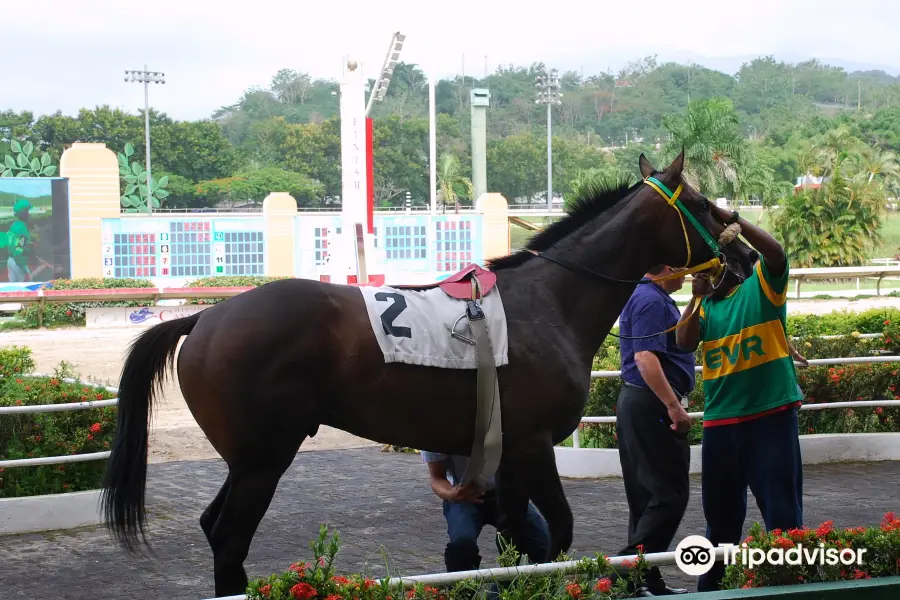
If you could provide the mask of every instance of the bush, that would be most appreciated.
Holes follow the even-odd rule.
[[[886,513],[880,528],[850,528],[838,531],[834,529],[832,521],[827,521],[814,530],[807,528],[782,531],[777,529],[767,533],[757,522],[752,526],[745,541],[748,553],[756,549],[767,554],[770,550],[780,548],[785,550],[785,564],[761,564],[751,570],[740,564],[728,565],[720,587],[728,589],[791,585],[807,583],[828,582],[900,575],[900,519],[895,518],[894,513]],[[866,549],[862,565],[830,564],[829,555],[844,549]],[[803,552],[825,551],[825,564],[803,564],[791,565],[793,553],[788,554],[789,549],[801,547]]]
[[[85,325],[86,308],[97,307],[135,307],[148,304],[148,299],[143,301],[75,302],[68,303],[48,302],[42,306],[35,303],[25,305],[17,313],[27,328],[39,328],[39,315],[42,315],[42,322],[44,327]],[[43,289],[65,290],[80,289],[106,289],[155,287],[151,280],[145,279],[113,279],[82,278],[78,279],[61,279],[53,280],[42,286]]]
[[[721,585],[724,589],[772,586],[893,576],[900,572],[900,521],[888,512],[880,528],[859,528],[836,531],[828,521],[816,530],[803,529],[765,534],[758,522],[751,526],[748,546],[766,551],[773,548],[789,548],[799,543],[813,551],[823,544],[825,549],[866,548],[862,568],[825,565],[760,565],[751,570],[729,564]],[[245,591],[248,600],[487,600],[497,582],[468,579],[441,588],[420,584],[406,590],[388,585],[387,579],[375,580],[359,574],[344,576],[335,574],[334,561],[340,546],[337,533],[326,544],[327,530],[323,525],[317,540],[312,543],[313,561],[292,564],[286,572],[251,581]],[[502,591],[496,598],[519,600],[538,598],[545,600],[601,600],[632,597],[626,590],[627,579],[637,580],[643,577],[649,565],[639,547],[639,553],[619,569],[614,569],[605,556],[579,559],[575,567],[546,574],[521,574],[511,581],[498,584]],[[500,556],[500,566],[515,566],[518,554],[511,546]],[[616,570],[620,576],[614,585],[611,577]],[[574,559],[567,556],[560,556],[557,561]]]
[[[185,284],[185,287],[256,287],[275,281],[285,279],[293,279],[293,277],[246,276],[214,276],[190,281]],[[192,299],[187,301],[186,304],[201,305],[207,305],[219,303],[226,298],[215,298],[211,299]]]
[[[107,451],[114,438],[116,423],[116,406],[103,408],[45,413],[0,414],[0,460],[9,460],[79,454]],[[64,363],[57,368],[53,376],[37,377],[22,374],[35,368],[29,348],[8,347],[0,350],[0,406],[13,406],[68,403],[110,399],[117,396],[101,387],[63,380],[73,377]],[[76,463],[8,468],[0,468],[0,498],[37,495],[97,489],[101,487],[106,463],[106,459]]]
[[[487,591],[473,580],[469,579],[443,589],[420,584],[410,590],[392,589],[385,578],[379,582],[359,574],[345,576],[337,575],[334,566],[335,557],[339,549],[339,537],[336,532],[326,544],[327,528],[322,526],[317,540],[312,543],[313,561],[292,564],[286,572],[250,582],[246,591],[246,600],[484,600]],[[503,597],[509,600],[535,598],[566,600],[626,598],[631,596],[626,590],[627,571],[622,570],[622,578],[612,585],[609,576],[613,570],[606,557],[598,555],[595,559],[585,558],[579,560],[576,568],[540,576],[521,576],[509,584],[500,584],[505,588]],[[635,580],[646,572],[648,565],[642,553],[627,566]],[[519,555],[513,547],[507,546],[499,560],[501,566],[515,566]],[[556,560],[573,560],[572,556],[561,556]]]
[[[900,351],[900,319],[885,319],[885,311],[868,311],[857,315],[827,315],[828,319],[818,326],[812,318],[800,324],[799,331],[813,331],[809,336],[830,335],[845,335],[836,339],[808,337],[793,341],[795,347],[808,359],[872,356]],[[798,382],[804,394],[806,404],[826,402],[899,399],[900,376],[897,364],[881,363],[868,363],[855,365],[815,366],[798,369]],[[900,432],[900,408],[873,407],[852,409],[830,409],[800,412],[800,434],[822,433]],[[584,412],[585,416],[613,416],[622,382],[619,377],[592,378],[588,401]],[[578,427],[581,447],[612,448],[617,447],[615,427],[609,424],[582,424]],[[615,345],[606,342],[595,359],[593,370],[618,370],[620,366],[617,338],[608,338],[615,340]],[[688,412],[702,412],[704,408],[703,383],[698,372],[695,388],[689,397]],[[699,444],[702,438],[702,420],[695,419],[689,434],[690,444]],[[859,327],[863,333],[884,333],[884,338],[861,338],[856,334]],[[702,364],[701,350],[697,349],[695,364]]]

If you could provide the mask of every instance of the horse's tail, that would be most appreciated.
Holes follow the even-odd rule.
[[[131,345],[121,374],[118,397],[118,414],[116,435],[108,461],[101,501],[107,527],[115,536],[119,543],[129,551],[134,551],[139,529],[142,540],[146,543],[144,532],[145,516],[144,500],[147,466],[149,429],[152,405],[165,377],[167,367],[172,368],[178,343],[181,336],[190,334],[201,314],[197,314],[157,324],[139,336]]]

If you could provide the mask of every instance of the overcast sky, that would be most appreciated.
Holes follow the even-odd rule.
[[[361,62],[367,77],[377,75],[393,31],[407,34],[401,60],[416,63],[444,78],[461,72],[465,55],[465,74],[483,76],[486,56],[490,72],[500,64],[527,65],[539,60],[562,70],[583,68],[586,75],[654,53],[662,60],[692,61],[733,73],[744,60],[767,53],[791,62],[811,57],[853,68],[879,67],[900,75],[900,38],[895,31],[899,0],[644,0],[635,2],[602,0],[556,0],[543,5],[525,0],[453,0],[449,2],[346,0],[340,2],[305,0],[153,0],[135,3],[118,0],[3,0],[0,28],[0,109],[32,110],[36,116],[61,110],[72,115],[80,108],[106,104],[132,112],[143,106],[143,85],[123,82],[125,69],[148,68],[166,73],[166,84],[151,86],[151,105],[177,119],[205,118],[221,106],[231,104],[250,86],[267,86],[276,71],[284,67],[307,71],[314,77],[340,78],[342,57],[348,53]]]

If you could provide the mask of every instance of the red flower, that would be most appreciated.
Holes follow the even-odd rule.
[[[90,432],[93,433],[97,433],[101,431],[102,427],[100,423],[94,423],[90,428]]]
[[[780,536],[782,535],[782,531],[780,528],[776,528],[770,533],[775,536]]]
[[[773,546],[785,549],[793,548],[795,544],[792,540],[782,537],[776,537],[773,542]]]
[[[317,596],[317,591],[309,583],[302,582],[295,585],[290,589],[290,593],[293,598],[297,598],[299,600],[309,600]]]
[[[327,596],[325,600],[343,600],[343,597],[339,595],[335,594],[330,594],[332,595]]]
[[[817,536],[822,537],[827,536],[833,529],[833,521],[830,520],[823,523],[816,531]]]
[[[368,589],[375,586],[376,582],[374,580],[366,578],[363,583],[363,587],[364,589]]]
[[[259,588],[260,593],[265,597],[268,597],[271,591],[271,584],[267,584]]]
[[[299,576],[303,578],[303,571],[305,571],[307,566],[305,562],[301,563],[293,563],[289,568],[288,566],[288,571],[296,571]],[[100,431],[100,423],[94,423],[91,427],[91,431],[93,431],[95,426],[97,429],[97,431]]]
[[[876,414],[882,414],[883,412],[883,408],[879,406],[878,408],[877,406],[875,410]]]
[[[410,599],[414,598],[416,595],[416,590],[414,589],[412,589],[407,592],[407,598]]]
[[[577,583],[570,583],[565,586],[566,591],[570,597],[576,600],[581,597],[582,593],[581,586]]]
[[[637,561],[633,561],[628,559],[624,559],[622,565],[625,569],[632,569],[637,565]]]
[[[612,585],[610,578],[604,577],[596,582],[595,588],[598,592],[605,593],[610,593]]]
[[[854,578],[857,579],[867,579],[871,577],[865,572],[858,569],[857,568],[854,572]]]
[[[334,582],[340,585],[349,585],[351,581],[347,578],[343,576],[335,576],[331,578]]]
[[[638,544],[636,547],[638,555],[640,555],[644,554],[644,545],[642,544]]]

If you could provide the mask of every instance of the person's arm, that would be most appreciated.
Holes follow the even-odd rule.
[[[695,351],[703,337],[702,318],[702,308],[698,307],[694,310],[696,303],[702,302],[702,298],[708,294],[711,288],[707,276],[704,272],[694,275],[692,283],[692,298],[684,310],[679,322],[680,326],[676,330],[676,343],[681,350],[691,352]]]
[[[482,503],[482,495],[474,481],[467,486],[455,486],[450,483],[446,476],[446,459],[442,458],[435,460],[428,460],[429,456],[425,456],[428,467],[430,483],[432,491],[441,499],[450,502],[465,502]]]
[[[790,354],[794,361],[799,363],[803,366],[806,367],[810,366],[808,361],[793,345],[789,338],[788,343]]]
[[[690,421],[681,404],[680,399],[675,393],[665,375],[658,355],[668,351],[666,334],[652,335],[668,328],[667,314],[669,309],[663,301],[660,299],[636,304],[630,317],[632,326],[632,335],[636,337],[653,336],[648,338],[634,340],[634,360],[643,380],[666,407],[673,422],[673,429],[684,430],[690,428]]]

